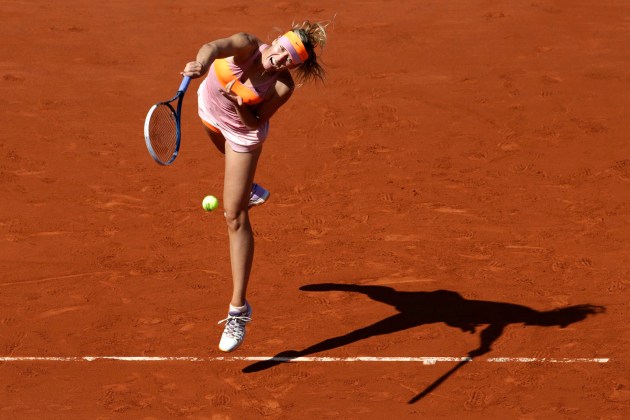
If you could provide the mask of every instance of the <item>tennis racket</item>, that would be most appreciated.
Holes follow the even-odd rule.
[[[144,135],[147,148],[152,158],[160,165],[170,165],[177,157],[181,141],[181,112],[184,95],[189,85],[191,77],[184,77],[179,87],[177,94],[171,99],[167,101],[157,103],[151,107],[146,117],[144,127]],[[177,100],[176,108],[172,107]]]

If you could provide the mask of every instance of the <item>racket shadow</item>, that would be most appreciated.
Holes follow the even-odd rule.
[[[349,284],[323,283],[302,286],[299,290],[313,292],[340,291],[366,294],[371,299],[394,307],[399,313],[346,334],[326,339],[301,350],[286,350],[269,359],[257,362],[245,367],[242,371],[246,373],[259,372],[292,360],[301,357],[337,348],[372,337],[394,333],[426,324],[441,323],[468,333],[476,333],[479,326],[484,326],[479,335],[480,339],[479,347],[468,352],[469,359],[459,363],[410,400],[410,404],[418,401],[428,395],[456,371],[472,360],[491,351],[493,343],[500,338],[506,326],[513,324],[564,328],[574,323],[579,322],[594,314],[603,313],[606,308],[588,304],[578,305],[547,311],[540,311],[521,305],[512,303],[465,299],[457,292],[445,290],[412,292],[398,291],[390,287]]]

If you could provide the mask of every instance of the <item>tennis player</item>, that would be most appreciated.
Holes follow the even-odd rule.
[[[315,47],[323,48],[326,42],[325,24],[305,21],[277,38],[269,45],[252,35],[241,33],[207,43],[200,48],[195,61],[187,63],[181,75],[198,78],[208,74],[198,89],[198,112],[207,133],[218,150],[225,155],[225,170],[223,203],[228,230],[233,290],[227,318],[221,321],[226,323],[219,345],[220,350],[227,352],[235,350],[244,340],[246,324],[251,321],[252,308],[245,298],[251,270],[254,252],[254,241],[248,213],[249,207],[263,204],[269,197],[269,191],[253,182],[259,157],[269,132],[269,120],[291,96],[295,88],[294,74],[300,82],[324,80],[324,71],[317,59]]]

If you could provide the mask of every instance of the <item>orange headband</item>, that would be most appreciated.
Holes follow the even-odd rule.
[[[293,60],[297,65],[305,61],[308,57],[308,53],[306,49],[299,36],[293,31],[288,31],[279,39],[279,43],[288,50]]]

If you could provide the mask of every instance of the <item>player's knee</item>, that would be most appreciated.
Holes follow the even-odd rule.
[[[226,223],[230,231],[236,231],[240,230],[242,226],[244,226],[247,220],[247,210],[236,210],[226,209],[224,212]]]

